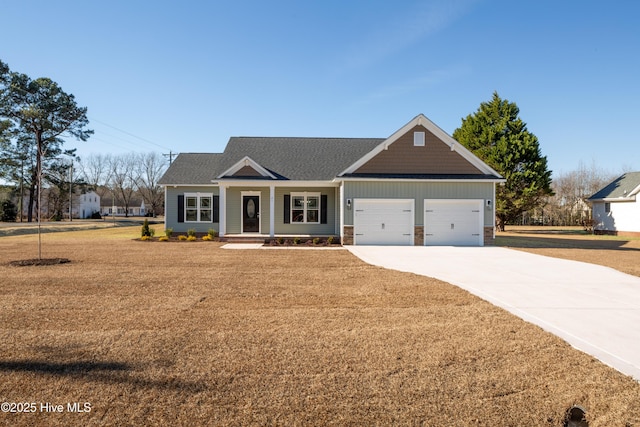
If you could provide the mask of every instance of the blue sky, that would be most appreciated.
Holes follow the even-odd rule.
[[[248,1],[37,1],[5,2],[0,9],[0,58],[14,70],[34,77],[49,76],[87,108],[94,135],[88,142],[68,141],[65,147],[77,147],[81,157],[94,153],[122,153],[131,151],[222,152],[230,136],[387,137],[421,112],[450,134],[461,124],[461,119],[477,110],[481,102],[488,101],[494,91],[520,108],[520,116],[540,141],[541,148],[555,174],[577,169],[580,162],[617,173],[625,169],[640,170],[640,138],[635,131],[640,111],[640,1],[541,0],[537,1],[490,0]]]

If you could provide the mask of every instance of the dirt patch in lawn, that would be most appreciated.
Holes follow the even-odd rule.
[[[381,269],[363,263],[347,251],[222,250],[216,241],[174,245],[148,244],[132,240],[139,231],[136,227],[128,237],[121,230],[49,234],[42,247],[47,257],[69,257],[73,263],[32,269],[16,268],[0,262],[0,334],[0,397],[3,402],[35,402],[36,413],[0,413],[0,424],[23,425],[368,425],[414,425],[561,426],[567,409],[576,404],[586,409],[591,426],[640,425],[640,385],[554,336],[452,285],[420,276]],[[0,238],[0,255],[9,259],[28,258],[36,241],[29,236]],[[53,414],[40,410],[43,403],[63,404],[65,412]],[[67,403],[89,404],[90,412],[70,413]]]
[[[498,232],[495,237],[497,245],[548,256],[585,262],[606,266],[636,276],[640,276],[640,238],[592,235],[585,232],[579,227],[526,227],[508,226],[505,232]]]

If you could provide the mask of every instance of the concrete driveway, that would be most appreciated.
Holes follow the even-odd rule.
[[[433,277],[458,286],[562,338],[578,349],[595,357],[625,374],[640,381],[640,277],[628,275],[606,267],[542,256],[499,247],[408,247],[348,246],[349,250],[367,263],[391,269]]]

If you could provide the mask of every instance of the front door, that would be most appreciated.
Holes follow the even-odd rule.
[[[243,210],[242,219],[243,233],[252,232],[256,232],[256,233],[260,231],[260,214],[259,210],[260,204],[260,197],[257,195],[251,195],[249,196],[246,195],[242,196],[243,202]]]

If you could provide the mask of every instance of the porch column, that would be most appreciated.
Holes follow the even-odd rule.
[[[345,210],[344,201],[344,181],[341,181],[340,184],[338,193],[339,203],[338,202],[339,210],[339,229],[340,241],[342,244],[344,237],[344,208]]]
[[[270,205],[270,228],[269,235],[270,233],[270,238],[274,238],[275,232],[275,189],[274,185],[270,185],[269,189],[270,191],[270,199],[269,197]]]
[[[225,235],[226,231],[226,186],[220,184],[219,189],[219,236],[222,237]]]

